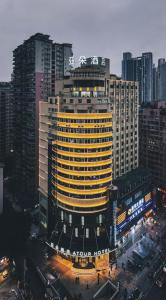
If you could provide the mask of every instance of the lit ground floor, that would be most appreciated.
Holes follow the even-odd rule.
[[[112,265],[108,262],[107,267],[100,269],[96,268],[89,270],[85,270],[73,268],[73,266],[71,262],[57,255],[52,256],[49,261],[49,265],[60,275],[60,278],[66,288],[69,290],[74,298],[77,294],[78,299],[92,299],[95,294],[107,280],[111,280],[117,286],[119,281],[121,284],[121,289],[119,295],[116,299],[123,299],[123,295],[124,289],[127,289],[129,295],[135,287],[139,287],[146,294],[152,284],[149,280],[147,275],[150,271],[150,267],[155,263],[153,262],[157,259],[160,249],[160,245],[158,242],[158,234],[161,230],[162,232],[166,232],[166,221],[164,224],[164,221],[155,223],[154,219],[150,216],[143,222],[138,222],[138,224],[135,224],[134,231],[134,238],[132,237],[133,233],[133,229],[128,233],[128,237],[125,237],[123,245],[123,251],[117,258],[117,262]],[[154,255],[150,258],[147,259],[149,266],[145,264],[142,270],[135,273],[132,273],[127,267],[127,261],[132,255],[133,249],[134,251],[140,242],[141,245],[143,241],[149,244],[150,239],[153,246],[153,251]],[[97,259],[102,263],[102,257]],[[104,262],[106,258],[103,256]]]

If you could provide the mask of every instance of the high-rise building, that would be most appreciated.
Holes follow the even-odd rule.
[[[109,265],[112,251],[115,247],[116,215],[116,203],[112,201],[114,192],[112,188],[112,162],[116,164],[114,179],[132,170],[138,166],[138,84],[134,82],[127,82],[109,74],[108,67],[100,64],[100,59],[95,58],[95,66],[89,58],[87,64],[73,70],[70,77],[64,80],[63,93],[56,97],[49,97],[48,102],[40,102],[40,108],[39,177],[41,224],[48,230],[49,244],[61,256],[71,262],[71,267],[82,268],[102,268]],[[101,61],[107,65],[107,59]]]
[[[113,121],[113,178],[115,179],[125,174],[138,167],[138,107],[139,103],[138,92],[138,83],[131,81],[125,81],[120,79],[115,76],[110,76],[110,100],[112,105]]]
[[[48,35],[37,33],[31,37],[13,51],[13,61],[14,65],[13,76],[13,93],[15,109],[15,139],[14,148],[16,159],[16,185],[19,196],[23,199],[28,199],[27,206],[37,201],[38,177],[38,166],[39,162],[38,155],[38,140],[39,118],[39,101],[42,100],[46,101],[48,96],[54,95],[56,93],[55,88],[56,77],[61,78],[61,80],[66,73],[66,61],[72,54],[72,44],[54,44]]]
[[[164,58],[162,58],[158,60],[157,75],[156,82],[157,80],[157,98],[155,99],[160,100],[166,100],[166,62]]]
[[[141,88],[142,94],[142,98],[141,98],[143,103],[148,103],[152,101],[153,100],[152,95],[153,97],[153,56],[151,52],[147,52],[142,54],[142,78],[141,80],[142,84]]]
[[[122,70],[122,79],[124,80],[137,81],[139,82],[139,97],[140,103],[148,103],[152,101],[153,99],[153,56],[151,52],[144,53],[143,52],[141,57],[133,58],[131,53],[126,52],[128,53],[123,53]]]
[[[69,58],[73,56],[72,47],[72,45],[70,44],[65,43],[61,44],[57,43],[53,43],[52,48],[52,95],[58,94],[59,90],[59,88],[57,91],[57,87],[56,82],[63,79],[65,76],[69,76],[70,74],[71,67]]]
[[[140,126],[140,130],[139,134],[140,138],[140,165],[141,165],[151,170],[154,180],[155,187],[166,190],[166,101],[160,101],[153,104],[149,107],[145,107],[141,108],[140,113],[140,120],[139,122]]]
[[[154,63],[153,66],[153,101],[156,101],[157,99],[157,69]]]
[[[109,88],[109,76],[107,77],[102,69],[95,66],[93,67],[83,67],[73,70],[70,79],[65,81],[65,87],[63,91],[63,97],[49,98],[48,104],[41,102],[40,121],[40,186],[45,188],[45,194],[48,194],[48,212],[49,218],[48,223],[50,235],[50,245],[62,256],[69,261],[71,261],[71,266],[78,268],[92,268],[101,264],[109,264],[109,258],[111,250],[111,246],[109,237],[110,233],[110,226],[111,218],[107,218],[110,204],[109,197],[109,190],[112,184],[112,116],[108,90]],[[46,207],[42,207],[43,223],[46,224],[46,220],[47,212]],[[45,155],[47,151],[48,146],[48,168],[46,167],[47,159]],[[49,139],[49,143],[46,147],[47,133]]]
[[[8,155],[9,155],[11,150],[13,150],[13,105],[11,89],[11,83],[9,82],[0,82],[0,162],[7,162]]]
[[[132,56],[132,53],[128,52],[124,53],[123,52],[122,68],[122,76],[123,80],[136,81],[136,58],[135,60]]]

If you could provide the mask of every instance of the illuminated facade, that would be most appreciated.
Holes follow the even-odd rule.
[[[136,169],[121,177],[114,181],[114,184],[118,187],[117,202],[117,207],[116,230],[116,236],[117,242],[120,246],[125,245],[131,235],[138,229],[143,233],[144,227],[144,223],[149,216],[153,216],[155,212],[156,206],[155,195],[155,191],[152,184],[152,177],[150,171],[141,167]]]
[[[74,70],[70,79],[65,84],[64,93],[63,97],[54,97],[49,98],[48,103],[41,103],[40,116],[40,175],[39,184],[42,188],[41,190],[42,194],[48,195],[48,207],[44,207],[48,212],[48,231],[50,236],[49,241],[52,248],[62,256],[72,262],[74,268],[99,268],[103,264],[108,266],[110,254],[112,250],[112,246],[110,240],[110,230],[111,218],[109,217],[110,205],[110,200],[109,191],[112,185],[112,115],[107,92],[109,84],[109,79],[104,71],[100,68],[95,67],[90,70],[87,68],[79,68]],[[44,166],[43,162],[44,156],[45,157],[45,164],[48,156],[48,164]],[[72,79],[72,88],[69,92],[69,86]],[[43,224],[47,224],[46,223],[43,216]],[[47,145],[47,135],[49,142]]]
[[[73,257],[74,266],[83,267],[92,266],[96,262],[93,256],[99,256],[103,253],[110,251],[109,232],[109,224],[107,214],[109,203],[109,196],[108,189],[111,184],[112,178],[112,115],[109,113],[91,113],[87,114],[79,113],[56,113],[57,120],[56,141],[52,143],[52,178],[51,195],[56,202],[57,217],[58,221],[52,235],[52,242],[56,250],[63,254]]]

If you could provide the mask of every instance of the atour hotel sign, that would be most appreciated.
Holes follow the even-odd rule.
[[[104,254],[107,254],[112,252],[112,250],[108,249],[110,248],[99,250],[100,251],[89,252],[91,251],[86,252],[80,251],[70,251],[69,249],[65,250],[64,248],[59,248],[58,246],[54,246],[54,244],[52,243],[48,246],[52,246],[50,247],[52,248],[56,251],[66,256],[70,256],[77,257],[75,256],[82,257],[95,257],[100,256]]]

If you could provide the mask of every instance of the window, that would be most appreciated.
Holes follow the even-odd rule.
[[[66,224],[64,224],[63,227],[63,232],[66,233]]]
[[[61,211],[61,218],[62,222],[64,219],[64,213],[65,212]]]
[[[72,222],[72,216],[73,215],[69,214],[69,221],[70,225]]]
[[[84,226],[85,224],[85,220],[84,216],[81,216],[81,225]]]
[[[100,229],[101,228],[97,227],[97,236],[100,236]]]
[[[78,237],[78,228],[75,228],[75,237]]]
[[[89,238],[89,228],[86,228],[86,238]]]
[[[102,221],[102,215],[100,213],[99,218],[99,222],[101,225]]]

